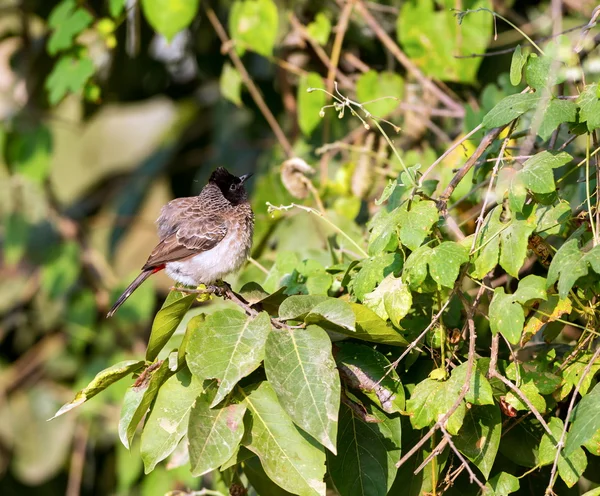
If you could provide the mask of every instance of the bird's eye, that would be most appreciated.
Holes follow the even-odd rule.
[[[235,184],[231,184],[229,189],[231,190],[229,191],[235,191],[237,189],[237,185]]]

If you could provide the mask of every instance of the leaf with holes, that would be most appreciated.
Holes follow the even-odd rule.
[[[320,442],[332,452],[336,452],[335,442],[338,426],[337,421],[340,399],[340,381],[331,352],[331,342],[326,332],[318,326],[311,325],[304,329],[273,329],[267,340],[265,350],[265,372],[270,383],[277,395],[281,404],[294,422]]]
[[[573,286],[578,279],[588,274],[588,264],[598,274],[600,274],[600,245],[595,247],[587,253],[581,252],[578,239],[570,239],[561,246],[553,258],[548,271],[547,283],[547,287],[551,287],[558,280],[558,289],[560,298],[565,299]]]
[[[270,319],[267,313],[263,312],[252,318],[248,317],[240,311],[227,309],[219,311],[207,316],[205,320],[198,323],[196,330],[190,338],[186,352],[186,361],[192,373],[201,379],[219,379],[219,387],[211,405],[213,407],[220,403],[232,390],[239,380],[252,372],[259,367],[264,357],[265,342],[271,329]]]
[[[243,419],[246,431],[242,443],[259,457],[262,466],[269,477],[276,483],[289,492],[303,496],[318,494],[324,496],[327,488],[323,481],[325,474],[325,454],[323,448],[296,428],[292,421],[279,402],[275,392],[269,382],[262,382],[255,390],[242,392],[249,414]]]
[[[146,420],[141,438],[141,455],[145,468],[145,473],[151,472],[158,463],[172,453],[188,430],[188,422],[191,410],[197,397],[202,391],[202,384],[185,369],[168,379],[159,390],[151,411]]]

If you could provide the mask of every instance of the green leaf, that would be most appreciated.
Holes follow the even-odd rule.
[[[588,265],[592,265],[593,270],[600,275],[600,246],[595,247],[590,251],[584,254],[579,247],[579,243],[577,239],[570,239],[561,246],[553,258],[548,271],[547,287],[551,287],[558,280],[558,289],[560,298],[565,299],[573,286],[578,279],[588,274]]]
[[[502,211],[502,207],[496,207],[485,217],[484,222],[475,245],[475,251],[474,268],[470,275],[478,279],[482,279],[497,266],[500,250],[500,238],[499,234],[505,226],[500,221],[500,216]]]
[[[439,5],[432,0],[412,0],[403,3],[397,22],[397,35],[399,43],[410,58],[427,76],[438,80],[469,83],[474,82],[481,61],[481,57],[457,58],[457,56],[467,56],[485,52],[492,33],[492,17],[486,13],[470,15],[464,18],[459,25],[450,7],[455,7],[454,3],[445,2]],[[492,8],[491,2],[484,0],[471,0],[460,7],[464,9]]]
[[[528,59],[525,68],[525,77],[527,84],[538,91],[547,88],[554,86],[559,81],[560,66],[561,64],[557,61],[553,61],[549,56],[539,56],[536,54],[531,54]],[[552,67],[554,65],[557,67]]]
[[[568,202],[560,201],[556,206],[548,205],[539,205],[536,211],[536,218],[537,226],[535,232],[544,238],[550,235],[555,235],[564,236],[568,229],[569,222],[571,218],[572,214],[571,208]]]
[[[219,379],[219,386],[211,407],[216,406],[230,393],[240,379],[248,375],[260,366],[265,354],[265,343],[271,328],[270,318],[266,312],[262,312],[253,319],[238,311],[229,309],[219,311],[207,316],[205,320],[197,324],[196,332],[191,336],[187,348],[186,360],[192,373],[202,379]]]
[[[154,30],[161,34],[170,42],[176,34],[189,26],[195,17],[197,13],[199,5],[199,0],[142,0],[141,3],[144,14],[149,23]]]
[[[577,117],[577,105],[574,101],[570,100],[551,99],[544,113],[543,119],[538,130],[538,135],[544,140],[548,140],[556,128],[561,124],[575,122]]]
[[[525,93],[523,94],[516,94],[510,95],[504,98],[485,115],[482,122],[483,126],[488,129],[504,126],[520,116],[537,105],[540,99],[539,94]]]
[[[510,81],[513,86],[516,86],[520,84],[522,77],[522,70],[526,63],[528,58],[528,54],[522,52],[521,46],[517,45],[513,53],[511,62],[510,71]]]
[[[461,265],[469,260],[469,254],[467,249],[455,242],[446,241],[435,247],[428,259],[429,271],[433,279],[441,286],[452,288],[458,276]]]
[[[558,460],[558,473],[568,487],[573,487],[580,479],[587,466],[587,459],[584,450],[577,446],[567,455],[562,450]],[[549,420],[548,424],[553,434],[551,438],[546,432],[541,440],[539,449],[540,457],[540,465],[548,465],[553,463],[556,455],[556,446],[560,438],[564,427],[563,421],[559,417],[554,417]]]
[[[151,472],[159,461],[164,459],[174,451],[180,441],[187,432],[191,409],[198,396],[202,391],[202,384],[186,370],[183,370],[166,380],[158,392],[152,409],[146,420],[141,438],[141,455],[145,468],[145,473]]]
[[[473,406],[467,410],[462,427],[457,435],[452,437],[457,448],[471,461],[478,467],[486,479],[488,478],[495,460],[499,446],[502,430],[502,421],[500,411],[498,405]]]
[[[187,294],[176,290],[172,290],[167,297],[158,313],[154,319],[146,353],[146,360],[151,361],[155,360],[158,355],[167,343],[177,328],[197,296],[194,294]]]
[[[403,96],[404,88],[404,83],[402,77],[397,73],[385,71],[379,73],[374,70],[370,70],[360,75],[356,83],[356,95],[358,102],[364,105],[364,107],[368,112],[377,117],[384,117],[390,114],[393,110],[397,108]]]
[[[175,373],[169,369],[169,360],[166,359],[161,362],[155,362],[154,366],[160,364],[158,369],[152,370],[141,384],[137,386],[133,386],[127,391],[125,400],[122,408],[121,417],[119,425],[119,436],[124,446],[129,449],[138,425],[147,412],[150,406],[155,399],[159,390],[166,380]]]
[[[518,288],[513,297],[514,301],[524,305],[529,301],[537,299],[546,300],[547,298],[546,283],[546,279],[540,276],[532,275],[528,275],[519,282]]]
[[[486,484],[487,488],[493,491],[494,496],[507,496],[519,490],[520,486],[519,479],[511,474],[504,472],[500,472],[500,473],[491,478]]]
[[[437,421],[439,416],[445,414],[453,405],[457,397],[457,393],[453,383],[434,380],[427,378],[416,385],[406,405],[406,409],[410,416],[410,421],[414,429],[420,429],[431,426]],[[458,433],[462,425],[466,410],[464,400],[448,420],[447,425],[448,432],[454,435]]]
[[[371,310],[363,305],[352,303],[351,307],[356,319],[356,329],[353,333],[342,330],[338,331],[356,339],[371,342],[396,346],[407,346],[408,342],[405,337],[392,327],[392,325],[387,323]]]
[[[565,399],[568,395],[579,383],[582,374],[589,362],[592,356],[592,352],[585,352],[569,363],[563,371],[563,385],[556,395],[557,402]],[[596,361],[591,367],[589,373],[584,377],[579,390],[580,395],[586,395],[590,387],[591,387],[593,378],[600,368],[600,361]]]
[[[330,298],[324,295],[292,295],[284,300],[279,309],[279,318],[282,320],[303,320],[311,311],[314,308],[321,303],[329,300]]]
[[[290,493],[274,483],[268,476],[262,467],[259,458],[251,453],[252,457],[243,462],[243,472],[246,476],[252,487],[256,492],[257,495],[280,496],[294,496]]]
[[[409,211],[408,208],[409,202],[398,208],[399,237],[402,244],[414,252],[423,242],[431,230],[432,226],[438,221],[439,215],[436,205],[433,201],[414,201]]]
[[[512,219],[509,224],[500,234],[502,247],[499,261],[501,266],[512,276],[518,278],[519,271],[523,265],[526,257],[529,237],[535,229],[535,214],[531,215],[525,218],[517,214],[517,217]]]
[[[529,318],[525,326],[521,343],[526,343],[547,323],[555,321],[563,315],[571,313],[572,309],[571,301],[567,299],[563,300],[560,300],[557,295],[552,295],[545,301],[541,302],[535,313]]]
[[[384,279],[374,291],[365,295],[364,300],[364,304],[371,309],[380,317],[385,320],[390,319],[395,326],[400,326],[400,320],[408,314],[412,305],[412,295],[409,288],[400,278],[396,278],[391,274]]]
[[[62,299],[67,292],[71,290],[78,279],[81,270],[81,266],[79,261],[81,256],[79,244],[75,241],[68,241],[61,245],[59,249],[58,256],[42,267],[41,274],[41,286],[44,291],[51,299],[55,300]]]
[[[125,7],[126,0],[109,0],[108,5],[109,3],[109,12],[111,16],[111,17],[115,18],[119,16],[123,11]]]
[[[337,421],[340,399],[340,381],[331,352],[331,342],[326,332],[318,326],[311,325],[304,329],[273,329],[268,337],[265,350],[265,369],[268,380],[276,393],[281,404],[294,422],[331,451],[336,452],[335,442],[337,431]]]
[[[490,384],[482,371],[477,365],[482,363],[482,361],[476,361],[471,377],[468,391],[465,397],[466,402],[476,405],[493,405],[494,401],[492,389]],[[455,392],[455,397],[459,395],[461,389],[465,383],[468,364],[466,362],[456,367],[453,371],[450,378],[447,382],[447,387]]]
[[[327,16],[324,12],[320,12],[315,16],[315,20],[307,25],[306,30],[309,36],[316,41],[319,45],[326,45],[330,35],[331,31],[331,22]]]
[[[494,295],[489,310],[490,327],[493,334],[502,333],[510,343],[517,344],[520,340],[524,325],[525,317],[523,309],[514,299],[514,295],[506,295],[503,287],[499,287],[494,290]]]
[[[239,107],[242,106],[241,94],[242,86],[242,79],[238,71],[230,64],[226,62],[223,66],[219,83],[221,94],[224,98],[230,101]]]
[[[598,94],[598,83],[586,85],[584,91],[579,96],[576,102],[580,109],[579,120],[586,123],[588,131],[590,132],[600,127],[600,100]]]
[[[83,389],[78,392],[72,401],[62,406],[50,420],[54,419],[80,405],[110,386],[112,384],[140,369],[144,365],[144,361],[134,360],[127,360],[116,364],[98,373],[90,383]]]
[[[367,293],[371,292],[386,276],[400,271],[403,264],[403,260],[401,255],[397,253],[388,253],[366,259],[361,262],[361,268],[358,272],[353,281],[353,290],[354,294],[359,301],[362,301]]]
[[[69,93],[79,93],[95,71],[94,65],[91,59],[87,57],[78,58],[68,55],[63,55],[54,66],[47,78],[44,85],[49,94],[48,98],[50,105],[56,105],[65,96]]]
[[[556,189],[553,173],[553,169],[563,166],[572,160],[572,156],[565,152],[554,153],[546,151],[542,151],[525,161],[522,170],[518,173],[521,177],[525,186],[532,191],[536,193],[553,193]]]
[[[405,407],[405,398],[404,389],[395,369],[390,370],[390,362],[383,354],[369,346],[350,342],[335,343],[338,348],[335,358],[340,373],[344,379],[344,383],[353,389],[359,390],[373,401],[384,411],[388,413],[402,412]]]
[[[310,136],[318,126],[322,119],[321,113],[322,109],[326,104],[326,94],[321,91],[307,91],[311,88],[324,88],[323,82],[321,77],[318,73],[311,72],[306,75],[301,77],[298,86],[297,103],[298,101],[298,124],[302,132],[306,136]]]
[[[73,39],[86,28],[91,24],[94,18],[86,9],[77,6],[75,0],[63,0],[53,9],[48,18],[48,25],[52,31],[47,46],[48,53],[52,56],[56,55],[60,51],[70,49],[73,45]]]
[[[546,410],[546,401],[533,381],[529,381],[521,385],[520,388],[524,395],[529,399],[531,403],[540,413],[544,413]],[[505,397],[505,401],[514,408],[519,411],[529,411],[529,407],[524,403],[520,397],[511,390]]]
[[[50,172],[51,156],[53,145],[52,137],[49,128],[42,124],[16,132],[10,134],[6,146],[6,156],[7,162],[13,173],[21,175],[39,184],[43,184]]]
[[[314,324],[340,332],[349,331],[354,332],[356,329],[356,318],[349,303],[339,299],[333,298],[330,298],[318,304],[306,315],[305,320],[306,324]]]
[[[237,450],[244,433],[244,424],[243,420],[246,409],[246,403],[237,404],[226,402],[214,408],[210,406],[213,401],[214,390],[202,394],[197,398],[189,416],[189,422],[188,433],[190,462],[192,475],[198,477],[217,468],[229,460]]]
[[[328,463],[329,473],[336,489],[340,496],[357,496],[378,495],[385,496],[393,483],[397,470],[395,465],[400,456],[401,438],[401,424],[400,417],[390,418],[370,405],[365,406],[368,414],[376,418],[379,422],[367,423],[362,420],[346,405],[342,405],[340,412],[340,425],[337,442],[339,453],[336,457],[328,453]]]
[[[509,207],[511,211],[521,213],[523,210],[527,197],[527,190],[520,171],[516,171],[511,168],[506,168],[504,171],[512,174],[509,187]]]
[[[229,30],[231,34],[231,38],[236,42],[236,48],[238,53],[242,54],[246,48],[267,57],[272,55],[273,49],[278,33],[278,24],[279,18],[276,4],[271,0],[243,0],[234,2],[230,11],[229,22]]]
[[[325,474],[325,451],[311,439],[303,435],[295,426],[279,402],[275,392],[268,382],[263,382],[249,394],[243,392],[250,415],[245,418],[246,433],[242,443],[260,458],[261,464],[268,476],[281,487],[290,492],[301,496],[314,494],[325,495],[326,487],[323,481]]]
[[[596,432],[600,429],[600,416],[598,412],[600,408],[600,386],[596,385],[593,389],[580,400],[573,412],[571,420],[572,423],[568,434],[564,450],[564,455],[568,457],[572,455],[579,447],[593,437]]]

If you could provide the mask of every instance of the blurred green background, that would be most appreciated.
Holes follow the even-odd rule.
[[[159,274],[146,282],[110,321],[103,316],[119,291],[136,275],[156,240],[154,222],[162,205],[173,198],[198,194],[214,167],[224,166],[236,174],[256,173],[250,184],[257,221],[253,259],[236,281],[264,280],[279,255],[292,252],[299,262],[308,257],[326,263],[328,230],[310,215],[268,216],[265,203],[284,204],[296,201],[280,180],[280,166],[287,155],[225,52],[205,9],[212,9],[235,43],[250,76],[295,152],[317,169],[316,182],[323,197],[337,197],[326,205],[339,226],[356,238],[362,237],[370,203],[364,199],[383,190],[387,174],[356,176],[360,166],[355,149],[378,149],[356,119],[319,118],[319,110],[327,101],[322,93],[309,100],[305,88],[322,84],[329,71],[321,54],[331,57],[343,2],[201,1],[190,1],[193,16],[184,20],[187,5],[175,20],[161,20],[161,2],[129,0],[54,1],[42,0],[0,0],[0,201],[2,262],[0,271],[0,495],[159,495],[175,489],[218,487],[218,481],[193,480],[185,466],[168,471],[163,465],[144,478],[135,445],[131,454],[118,443],[117,426],[126,381],[122,381],[76,411],[49,422],[45,421],[101,369],[124,359],[142,356],[152,318],[172,283]],[[552,34],[551,2],[516,2],[364,2],[370,12],[427,77],[443,81],[460,106],[452,112],[437,112],[440,101],[399,64],[357,11],[353,12],[339,54],[340,87],[350,96],[365,100],[394,95],[399,101],[384,100],[372,109],[403,129],[394,139],[410,165],[433,162],[455,136],[476,126],[486,112],[509,91],[506,72],[512,53],[483,58],[454,58],[516,44],[520,35],[503,24],[494,40],[491,15],[470,16],[460,32],[450,8],[493,7],[537,39]],[[561,31],[587,23],[595,4],[591,1],[564,1]],[[341,139],[347,148],[322,160],[317,147]],[[459,157],[449,156],[440,172],[449,176]],[[161,23],[175,34],[170,43],[155,31]],[[234,31],[246,22],[255,27],[244,33]]]

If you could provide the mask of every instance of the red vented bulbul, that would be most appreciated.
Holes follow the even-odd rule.
[[[164,269],[171,278],[186,286],[197,286],[201,284],[210,284],[239,269],[246,260],[251,248],[254,224],[254,216],[243,184],[252,174],[236,177],[223,168],[217,168],[210,177],[208,183],[198,196],[175,199],[164,206],[157,221],[158,231],[160,241],[150,255],[141,272],[118,299],[106,316],[110,318],[132,293],[151,275]]]

